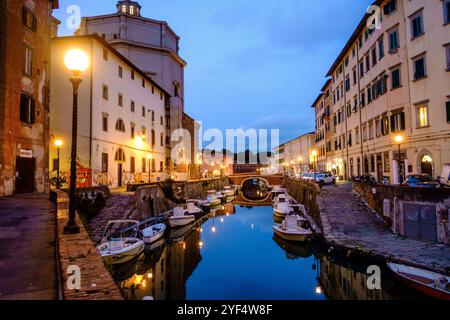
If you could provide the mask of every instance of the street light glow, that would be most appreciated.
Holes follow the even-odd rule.
[[[55,140],[54,144],[56,147],[60,147],[63,146],[63,141],[59,139]]]
[[[395,135],[394,141],[399,144],[403,143],[404,141],[404,137],[401,135],[397,135],[396,137]]]
[[[311,154],[315,157],[316,155],[317,157],[317,150],[313,150]]]
[[[89,65],[89,59],[87,55],[82,51],[78,49],[72,49],[67,52],[65,56],[64,61],[66,66],[71,72],[76,73],[84,72],[88,67]]]

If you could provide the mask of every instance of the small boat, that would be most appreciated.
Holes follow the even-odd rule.
[[[312,232],[299,226],[298,223],[299,220],[297,215],[287,215],[285,219],[282,224],[276,224],[273,228],[276,235],[288,241],[298,242],[302,242],[308,240],[312,234]]]
[[[205,203],[204,204],[205,207],[211,208],[220,206],[222,203],[221,199],[217,198],[216,191],[208,191],[208,195]]]
[[[442,300],[450,300],[450,277],[438,273],[404,265],[393,263],[388,263],[387,265],[397,278],[411,288],[431,297]]]
[[[236,192],[231,186],[225,186],[222,191],[222,194],[227,197],[230,197],[235,196]]]
[[[188,214],[188,210],[184,210],[184,208],[180,207],[176,207],[173,212],[173,215],[170,216],[168,220],[169,225],[171,228],[175,228],[185,226],[194,222],[195,221],[195,217],[194,215]]]
[[[287,189],[283,188],[280,186],[274,186],[271,191],[272,199],[275,199],[278,195],[283,194],[287,194]]]
[[[139,222],[132,220],[112,220],[114,221],[109,221],[105,229],[102,239],[102,243],[97,248],[97,250],[106,264],[113,265],[123,264],[139,256],[143,252],[145,243],[137,237],[137,231],[139,227]],[[131,236],[124,237],[122,232],[116,228],[112,227],[115,225],[123,225],[125,224],[131,224],[133,227],[127,229],[133,233]],[[107,235],[111,227],[113,230],[110,235]]]
[[[186,212],[188,215],[192,215],[196,216],[203,213],[203,210],[199,207],[197,205],[198,201],[196,200],[187,200],[186,205],[187,205],[187,209]]]
[[[164,223],[159,223],[161,224],[156,224],[142,230],[143,240],[146,244],[151,244],[159,240],[163,237],[167,227]]]
[[[278,218],[283,218],[287,215],[293,211],[293,210],[289,205],[286,195],[282,195],[284,194],[277,196],[278,201],[274,208],[274,216]]]

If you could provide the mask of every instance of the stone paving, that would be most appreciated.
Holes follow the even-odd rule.
[[[34,194],[30,195],[0,198],[0,299],[9,300],[49,300],[58,298],[58,285],[56,273],[55,224],[56,215],[54,206],[49,200],[49,194]]]
[[[390,230],[367,206],[353,190],[351,184],[346,183],[333,186],[325,186],[318,199],[322,220],[324,237],[331,243],[350,248],[358,248],[370,253],[396,261],[424,267],[441,272],[450,273],[450,247],[443,245],[395,236]]]

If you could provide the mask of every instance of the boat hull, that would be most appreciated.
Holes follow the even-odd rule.
[[[172,228],[182,227],[192,223],[195,221],[195,216],[193,215],[187,215],[183,217],[170,217],[169,220],[169,226]]]
[[[134,245],[129,247],[129,250],[110,254],[104,254],[103,253],[102,258],[106,264],[111,265],[116,265],[123,264],[130,261],[135,258],[144,251],[144,247],[145,245],[143,241],[140,241],[135,244]]]
[[[166,230],[166,226],[161,224],[161,228],[160,231],[157,232],[152,234],[145,234],[147,233],[145,229],[143,232],[143,240],[146,245],[151,244],[161,239],[164,235]]]
[[[410,288],[423,294],[436,299],[450,301],[450,291],[444,291],[444,289],[440,289],[433,286],[432,276],[433,274],[437,275],[437,274],[416,268],[398,265],[389,263],[388,266],[393,273],[396,278]],[[415,274],[413,274],[414,270],[423,271],[421,272],[429,273],[431,277],[425,277]],[[424,282],[429,278],[428,285]],[[407,268],[411,269],[411,273],[406,269]]]
[[[284,231],[279,227],[281,226],[274,226],[273,229],[274,233],[281,238],[288,241],[295,242],[303,242],[308,241],[312,233],[291,233]]]

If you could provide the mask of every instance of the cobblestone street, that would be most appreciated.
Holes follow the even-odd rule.
[[[450,262],[450,247],[443,245],[395,236],[384,224],[365,204],[353,190],[351,184],[339,184],[335,186],[328,186],[324,187],[319,197],[319,204],[322,216],[323,230],[325,236],[328,241],[351,248],[359,248],[372,253],[381,255],[385,257],[390,257],[400,262],[409,263],[413,265],[422,266],[449,272]]]
[[[55,208],[49,200],[49,194],[27,195],[8,198],[0,198],[0,299],[50,300],[58,298],[57,291],[55,254]]]

